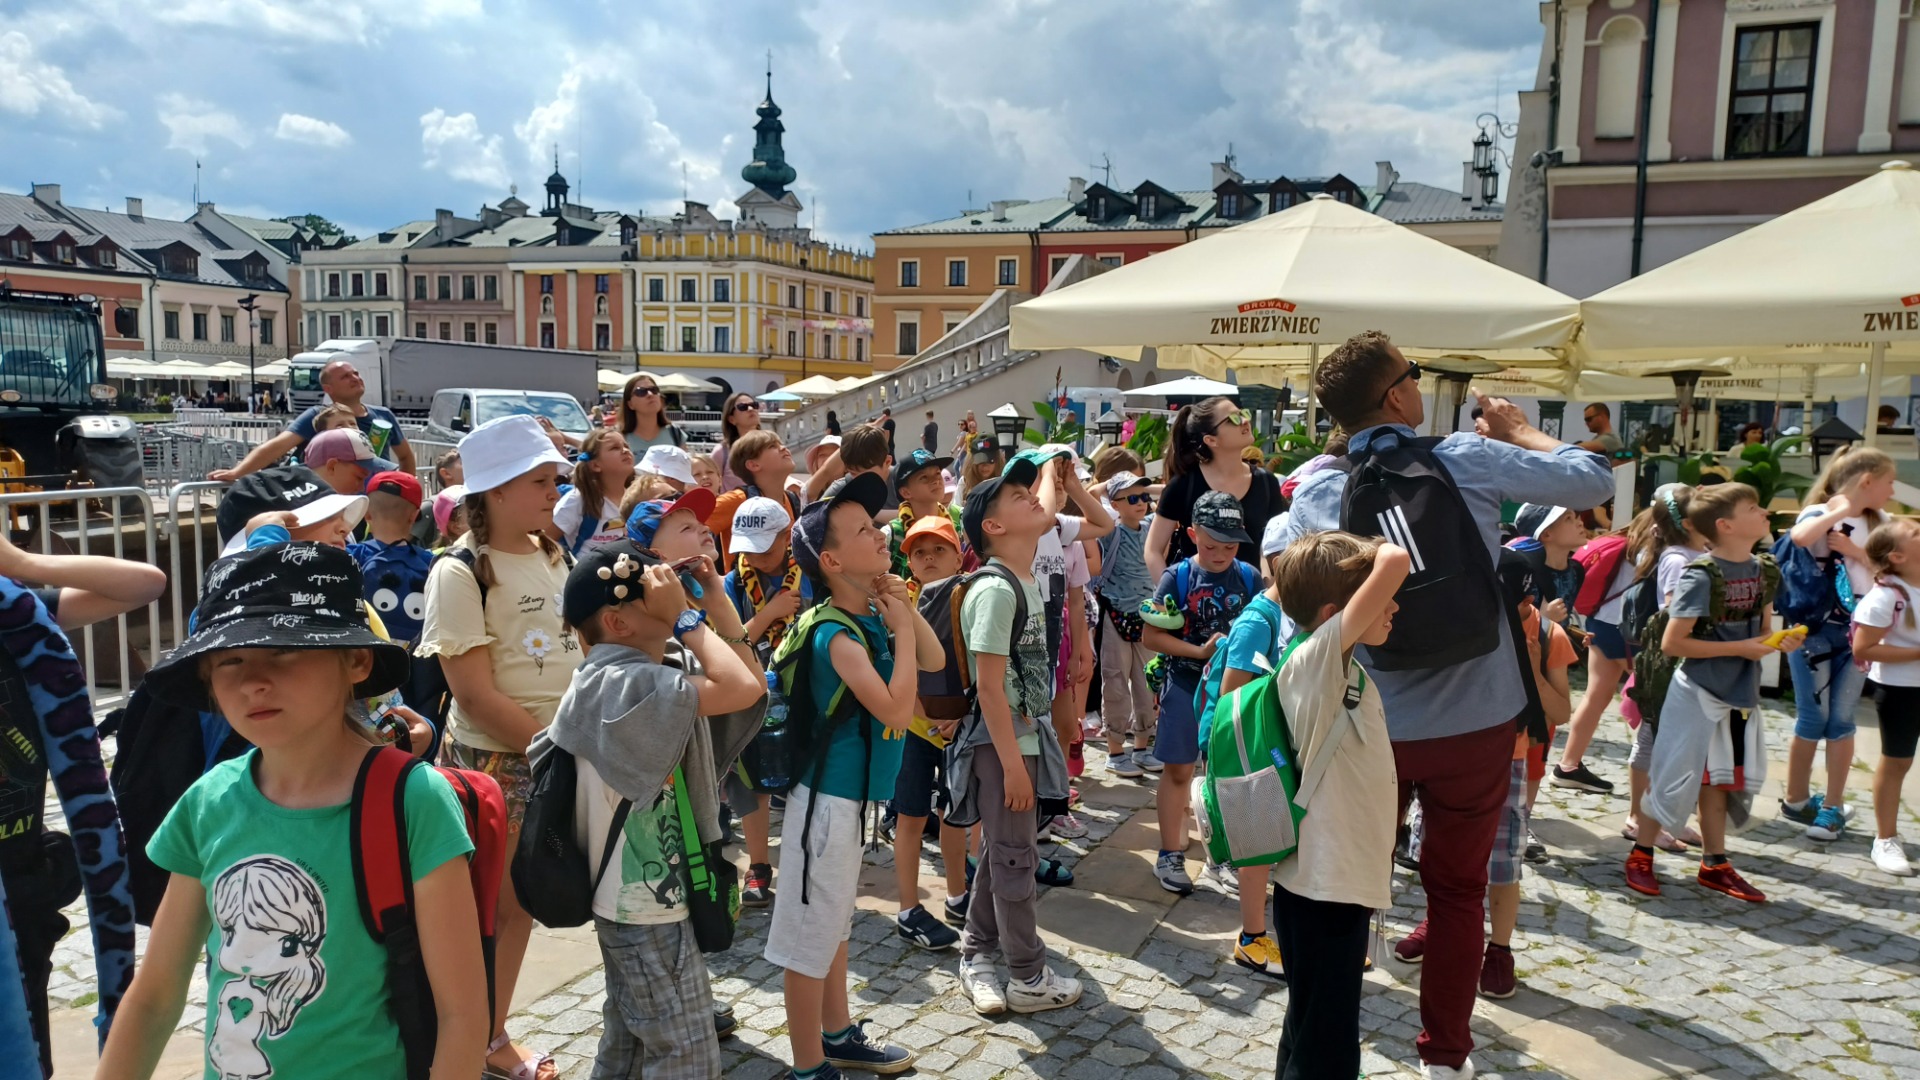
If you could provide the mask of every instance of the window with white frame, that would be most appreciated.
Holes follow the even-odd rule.
[[[1731,158],[1805,155],[1809,148],[1810,127],[1814,113],[1813,95],[1819,23],[1741,26],[1736,33],[1728,107],[1725,156]]]
[[[899,265],[899,286],[905,288],[918,288],[919,270],[919,261],[915,259],[902,259]]]
[[[949,287],[963,287],[967,286],[968,264],[965,258],[949,259],[947,263],[947,281]]]
[[[1018,270],[1019,260],[1015,258],[999,258],[997,262],[997,284],[1001,286],[1016,286],[1018,282]]]

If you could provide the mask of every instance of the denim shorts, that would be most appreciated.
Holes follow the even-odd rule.
[[[1590,636],[1590,643],[1600,651],[1608,660],[1623,661],[1629,658],[1629,650],[1618,623],[1607,622],[1594,618],[1588,618],[1584,624]]]
[[[896,779],[893,801],[895,813],[901,816],[925,818],[936,808],[944,810],[948,802],[944,781],[945,750],[914,734],[908,734],[904,740],[900,769]]]
[[[1199,679],[1197,675],[1173,674],[1168,679],[1162,692],[1153,753],[1157,759],[1167,764],[1191,765],[1199,758],[1198,723],[1193,701]]]
[[[1835,618],[1811,634],[1801,649],[1788,655],[1787,661],[1795,694],[1794,738],[1809,742],[1845,740],[1854,736],[1856,728],[1854,717],[1865,681],[1865,673],[1854,665],[1848,645],[1848,624]]]

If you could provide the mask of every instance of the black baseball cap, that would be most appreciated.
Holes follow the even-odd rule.
[[[892,474],[892,489],[897,498],[901,488],[913,475],[927,468],[944,469],[954,461],[951,457],[936,456],[923,448],[914,450],[897,463]]]
[[[1226,492],[1210,491],[1203,494],[1195,501],[1192,511],[1192,525],[1217,542],[1252,543],[1252,539],[1246,530],[1243,509],[1238,499]]]
[[[1497,569],[1506,603],[1510,607],[1518,606],[1522,600],[1530,598],[1538,602],[1541,597],[1541,591],[1537,581],[1535,561],[1525,553],[1511,548],[1502,547],[1500,551]]]
[[[830,497],[813,502],[803,509],[793,528],[791,550],[796,563],[806,574],[817,579],[822,576],[819,563],[820,555],[827,538],[827,528],[831,512],[843,504],[852,503],[859,505],[871,516],[879,514],[886,502],[887,484],[878,473],[867,472],[846,476],[844,485]]]
[[[348,526],[356,525],[365,516],[366,496],[339,494],[313,470],[303,465],[285,465],[260,470],[240,478],[224,493],[216,513],[216,525],[226,555],[239,550],[239,541],[248,521],[259,514],[278,511],[295,512],[301,526],[310,525],[344,512],[349,515]]]
[[[969,445],[969,452],[974,455],[994,455],[999,453],[1000,449],[995,437],[989,434],[979,434],[972,438]]]
[[[630,540],[620,540],[589,551],[582,555],[568,574],[562,593],[562,614],[567,626],[581,627],[604,607],[641,599],[640,572],[651,566],[660,565],[662,561]]]
[[[983,525],[1003,485],[1012,484],[1031,487],[1038,477],[1038,466],[1026,457],[1017,457],[1007,464],[1001,475],[985,479],[975,484],[968,494],[963,510],[962,521],[968,543],[975,552],[984,553],[986,549]]]

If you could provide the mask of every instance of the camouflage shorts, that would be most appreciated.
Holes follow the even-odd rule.
[[[505,797],[509,830],[517,831],[521,825],[532,783],[529,760],[525,754],[490,751],[467,746],[448,738],[443,744],[440,764],[447,767],[473,770],[486,774],[498,783]]]

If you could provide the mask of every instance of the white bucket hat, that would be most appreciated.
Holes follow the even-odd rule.
[[[571,475],[572,463],[558,451],[544,430],[532,416],[515,414],[486,421],[460,440],[458,448],[465,473],[465,488],[473,495],[495,489],[544,464],[557,464],[561,476]]]
[[[647,449],[638,466],[638,471],[650,473],[690,486],[697,484],[692,469],[692,459],[688,452],[679,446],[667,445],[656,445]]]

